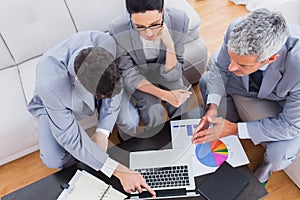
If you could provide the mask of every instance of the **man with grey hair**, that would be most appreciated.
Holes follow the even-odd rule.
[[[265,144],[264,161],[255,172],[256,177],[263,183],[269,179],[271,172],[284,169],[293,162],[300,147],[300,40],[300,27],[292,24],[288,26],[281,14],[264,9],[257,9],[242,18],[231,23],[224,37],[224,43],[218,52],[210,58],[209,71],[204,74],[200,80],[200,88],[207,105],[208,109],[193,135],[192,143],[202,143],[215,140],[230,135],[236,135],[241,139],[251,139],[254,144]]]

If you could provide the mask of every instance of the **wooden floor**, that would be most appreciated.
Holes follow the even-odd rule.
[[[244,6],[238,6],[227,0],[187,0],[194,8],[198,13],[202,21],[201,26],[201,35],[206,43],[210,55],[222,44],[223,34],[231,20],[247,13],[247,11]],[[39,157],[39,152],[34,152],[34,153],[2,166],[0,166],[0,197],[36,181],[57,171],[57,169],[49,169],[43,165]],[[267,184],[266,188],[270,194],[263,200],[300,200],[300,191],[283,171],[278,171],[280,172],[273,173]],[[243,145],[251,162],[249,167],[254,170],[261,161],[263,150],[260,146],[255,146],[249,141],[243,141]],[[117,140],[114,135],[113,141]]]

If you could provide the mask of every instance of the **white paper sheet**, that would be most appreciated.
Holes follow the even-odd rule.
[[[186,148],[190,151],[192,167],[194,176],[198,176],[214,172],[222,162],[226,161],[234,167],[244,165],[250,163],[241,144],[237,136],[231,136],[225,137],[219,140],[218,143],[212,143],[200,144],[196,145],[191,142],[192,135],[196,128],[200,120],[201,119],[187,119],[185,120],[181,120],[171,121],[171,126],[172,144],[173,148]]]
[[[106,200],[119,199],[121,200],[126,198],[127,196],[120,192],[116,190],[109,185],[104,182],[91,174],[85,171],[83,171],[77,170],[77,171],[69,183],[69,188],[64,190],[58,198],[57,200],[82,200],[86,199],[91,200],[102,200],[100,199]]]

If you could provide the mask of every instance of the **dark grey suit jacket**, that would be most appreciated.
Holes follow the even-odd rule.
[[[117,45],[117,55],[120,62],[119,68],[120,67],[124,82],[128,89],[132,92],[134,91],[137,85],[141,80],[146,79],[144,75],[150,70],[159,70],[161,73],[157,75],[160,76],[167,82],[178,82],[178,80],[181,80],[182,74],[182,70],[184,47],[186,35],[188,27],[189,19],[185,13],[181,11],[174,9],[170,9],[166,8],[164,14],[164,21],[169,29],[174,42],[176,55],[178,62],[177,66],[172,70],[166,73],[164,70],[164,65],[166,57],[166,50],[164,45],[162,42],[161,45],[160,50],[157,62],[156,61],[157,65],[147,65],[145,55],[143,49],[143,45],[138,32],[132,29],[132,26],[130,22],[130,18],[129,14],[124,15],[118,18],[111,23],[109,30],[111,35],[115,38]]]

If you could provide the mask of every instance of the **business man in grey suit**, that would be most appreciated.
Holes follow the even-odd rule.
[[[280,13],[268,11],[267,9],[257,9],[242,18],[235,21],[230,25],[226,32],[223,45],[219,51],[211,60],[210,70],[200,79],[200,86],[208,107],[208,111],[202,119],[193,136],[193,143],[202,143],[230,135],[236,135],[243,139],[250,138],[254,144],[265,144],[265,150],[264,161],[258,168],[255,173],[260,182],[266,182],[269,178],[271,172],[283,169],[292,163],[300,147],[300,31],[300,27],[296,25],[288,25]],[[213,127],[207,128],[211,123]]]
[[[162,100],[166,102],[169,117],[181,115],[179,107],[185,109],[186,101],[190,96],[190,92],[184,90],[185,88],[182,78],[182,70],[185,36],[187,32],[189,19],[184,12],[174,9],[165,9],[164,4],[164,0],[126,0],[126,6],[128,13],[113,21],[110,27],[110,34],[115,38],[117,45],[119,64],[126,88],[130,97],[132,93],[138,109],[143,121],[146,126],[151,127],[161,123],[165,120],[164,115],[164,109],[161,103]],[[129,138],[125,135],[121,135],[124,139]],[[127,134],[134,135],[134,133],[128,133]]]
[[[123,101],[122,85],[118,66],[115,60],[116,46],[114,40],[107,34],[97,31],[89,31],[74,34],[46,52],[39,61],[36,71],[36,82],[34,96],[29,105],[29,111],[39,119],[39,135],[40,155],[44,163],[48,166],[54,168],[62,168],[74,163],[75,158],[96,170],[100,170],[109,177],[115,175],[120,181],[125,191],[129,192],[137,190],[141,192],[142,188],[146,188],[151,194],[155,196],[154,192],[146,183],[142,176],[138,173],[129,169],[110,158],[106,152],[108,141],[108,136],[112,132],[115,122],[122,127],[130,126],[130,121],[128,116],[121,116],[119,113]],[[98,122],[96,132],[91,139],[79,123],[79,120],[92,116],[95,112],[95,107],[98,107]]]

